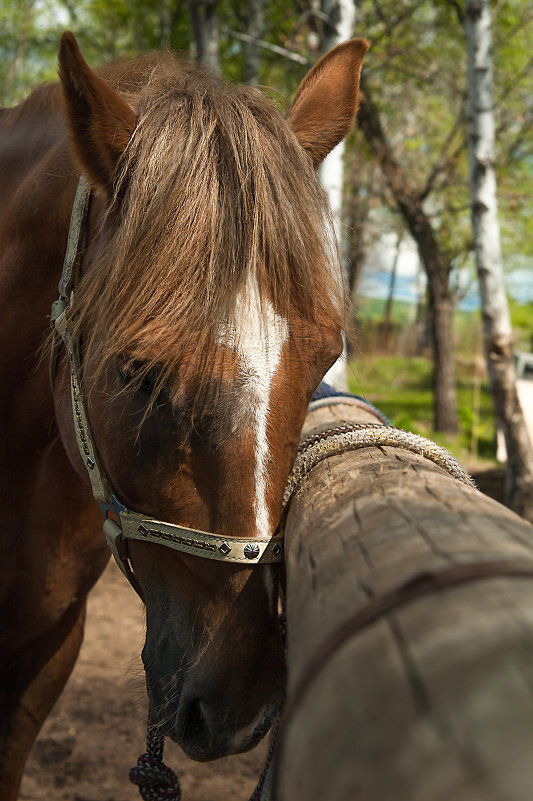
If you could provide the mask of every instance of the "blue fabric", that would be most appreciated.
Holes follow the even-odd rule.
[[[351,397],[350,393],[338,391],[328,384],[326,382],[322,381],[318,387],[312,395],[311,402],[325,398],[332,397]],[[358,396],[353,396],[359,399],[362,399]]]
[[[323,381],[318,387],[312,395],[311,402],[327,398],[340,397],[344,397],[355,398],[377,414],[387,425],[392,426],[392,424],[385,414],[370,402],[363,397],[359,395],[354,394],[337,390],[325,382]]]

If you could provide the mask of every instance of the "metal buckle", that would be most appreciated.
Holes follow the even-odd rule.
[[[66,305],[64,297],[59,297],[57,300],[53,301],[51,307],[50,324],[52,328],[54,328],[57,320],[61,314],[65,311]]]
[[[125,565],[128,560],[128,553],[127,542],[123,532],[120,520],[120,515],[121,511],[126,511],[126,507],[118,501],[119,500],[112,494],[109,502],[99,502],[100,508],[104,518],[103,529],[106,540],[116,560],[120,564]],[[116,516],[117,520],[109,516],[110,510]]]
[[[117,517],[120,521],[120,516],[121,512],[128,512],[127,507],[118,500],[114,494],[111,494],[109,501],[99,502],[99,504],[104,520],[108,518],[108,512],[112,511]]]

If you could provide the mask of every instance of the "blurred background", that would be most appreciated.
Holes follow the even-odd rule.
[[[228,80],[260,85],[284,112],[307,69],[329,46],[357,34],[372,41],[365,61],[359,126],[321,172],[338,218],[338,231],[352,299],[354,332],[345,378],[350,389],[377,404],[396,425],[437,439],[474,471],[491,470],[502,481],[503,472],[497,468],[497,427],[486,364],[491,345],[482,326],[482,301],[478,286],[468,156],[470,114],[467,21],[473,2],[405,0],[232,0],[0,0],[0,102],[5,106],[19,102],[38,81],[55,80],[58,38],[63,29],[74,30],[86,58],[92,66],[158,48],[172,48],[221,72]],[[476,4],[491,13],[492,45],[487,45],[493,76],[491,112],[496,140],[491,159],[496,181],[501,248],[501,274],[513,336],[512,349],[525,425],[533,416],[533,220],[530,212],[533,165],[533,9],[530,0],[496,1]],[[504,462],[506,455],[501,435],[498,456]]]
[[[397,426],[428,436],[451,450],[475,476],[482,490],[505,502],[533,522],[533,454],[525,432],[533,423],[533,220],[531,213],[533,162],[533,4],[528,0],[93,0],[0,0],[0,105],[15,105],[39,82],[56,80],[58,40],[63,29],[72,29],[90,66],[160,48],[171,48],[222,73],[228,80],[258,84],[284,113],[308,68],[330,47],[356,34],[372,42],[364,63],[359,124],[344,146],[337,147],[320,172],[334,211],[351,300],[352,344],[332,380],[378,405]],[[90,599],[86,643],[69,684],[43,729],[28,765],[21,796],[26,801],[90,801],[95,798],[122,801],[139,797],[125,776],[142,748],[144,727],[142,672],[138,656],[145,622],[118,570],[110,566]],[[263,743],[252,753],[205,766],[188,762],[173,744],[168,744],[167,761],[179,770],[185,797],[206,801],[215,797],[247,798],[263,766],[268,744]],[[492,239],[485,247],[473,221],[490,206]],[[491,190],[480,202],[475,184],[480,175],[491,175]],[[471,146],[487,133],[483,162],[477,169]],[[481,34],[471,28],[481,20]],[[475,78],[486,79],[481,90]]]

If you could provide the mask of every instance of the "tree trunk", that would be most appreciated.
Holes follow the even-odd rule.
[[[344,142],[340,142],[319,166],[319,177],[322,185],[328,196],[330,206],[334,216],[335,224],[335,230],[344,266],[347,287],[349,283],[347,260],[347,246],[346,239],[343,233],[343,194],[344,172],[344,155],[345,149]],[[353,36],[356,10],[354,0],[322,0],[322,12],[327,18],[322,44],[322,51],[325,52],[340,43],[348,40]],[[345,352],[329,370],[325,378],[327,382],[342,392],[347,389],[346,366],[346,344]]]
[[[159,48],[170,48],[172,31],[172,13],[171,0],[163,0],[160,5],[159,12]]]
[[[243,44],[243,82],[248,84],[255,85],[259,84],[259,78],[261,59],[260,47],[252,41],[245,41]],[[248,9],[247,34],[254,40],[260,39],[263,32],[263,0],[248,0]]]
[[[370,207],[369,199],[371,195],[375,169],[373,162],[365,166],[357,156],[354,147],[351,151],[345,151],[345,169],[347,169],[347,183],[349,187],[349,193],[347,199],[345,196],[346,223],[348,239],[347,250],[347,257],[349,296],[352,303],[356,304],[358,286],[367,249],[367,245],[365,233],[369,215]]]
[[[396,285],[397,271],[399,259],[402,240],[402,235],[399,233],[397,240],[391,271],[389,288],[384,310],[384,323],[389,326],[391,322],[392,310]]]
[[[516,389],[516,377],[512,354],[512,330],[504,284],[494,165],[494,124],[492,86],[491,32],[491,13],[489,0],[466,0],[465,24],[468,62],[469,143],[469,171],[474,245],[482,306],[484,339],[490,385],[495,412],[503,428],[508,456],[506,501],[511,508],[533,522],[533,452]]]
[[[288,691],[280,728],[275,768],[278,801],[356,801],[531,801],[533,794],[533,696],[531,688],[533,581],[533,527],[506,508],[449,475],[432,462],[401,448],[370,447],[327,458],[310,471],[292,500],[286,524]],[[309,412],[304,430],[308,433],[347,422],[369,422],[368,413],[347,402]]]
[[[430,333],[434,359],[433,381],[434,403],[434,430],[455,434],[458,430],[458,423],[456,389],[455,357],[453,347],[453,329],[454,307],[453,299],[447,287],[442,287],[440,282],[434,287],[430,280],[429,285],[429,313]]]
[[[219,42],[218,32],[217,5],[218,0],[188,0],[188,4],[194,41],[195,57],[198,62],[218,73],[220,72]]]
[[[434,374],[434,429],[453,434],[458,430],[454,352],[452,323],[453,317],[453,297],[449,287],[450,263],[438,244],[428,216],[425,212],[419,194],[415,192],[393,154],[382,127],[377,108],[372,101],[367,81],[362,74],[361,82],[362,88],[358,119],[368,145],[383,173],[396,203],[417,246],[428,278],[431,322],[433,334]]]

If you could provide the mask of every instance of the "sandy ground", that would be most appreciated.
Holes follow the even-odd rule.
[[[141,604],[114,563],[110,563],[89,598],[85,637],[78,661],[65,690],[45,723],[28,762],[20,796],[25,801],[140,801],[138,789],[129,783],[128,772],[145,748],[146,695],[140,654],[144,633],[143,616]],[[167,741],[164,761],[178,773],[182,788],[183,801],[248,800],[264,766],[268,742],[263,742],[250,753],[205,764],[190,762],[175,744]]]

